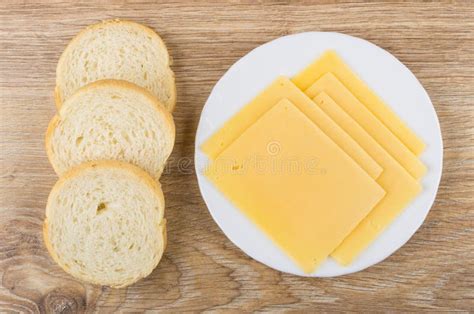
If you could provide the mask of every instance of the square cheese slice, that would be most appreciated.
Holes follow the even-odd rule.
[[[407,206],[421,191],[421,185],[369,134],[350,116],[327,94],[323,92],[314,98],[315,103],[360,144],[384,169],[381,175],[377,178],[376,182],[386,191],[386,195],[332,253],[331,256],[343,265],[347,265],[353,261]]]
[[[316,268],[343,240],[384,196],[385,192],[372,178],[303,113],[288,100],[284,99],[279,102],[247,129],[214,160],[204,173],[222,193],[286,253],[306,273],[313,272]]]
[[[311,99],[323,91],[327,94],[346,112],[353,118],[389,153],[416,179],[421,178],[426,172],[426,167],[416,155],[411,151],[378,119],[331,73],[327,73],[318,80],[305,91],[305,92]]]
[[[365,106],[397,137],[416,155],[418,156],[424,151],[425,145],[423,141],[392,111],[390,107],[385,104],[382,99],[367,86],[334,51],[328,51],[301,72],[295,76],[292,80],[301,90],[306,90],[324,74],[330,72],[334,74],[361,103]]]
[[[212,161],[248,128],[279,101],[284,98],[288,99],[351,157],[373,178],[377,178],[383,169],[346,133],[325,114],[321,109],[314,105],[314,102],[309,98],[300,90],[287,78],[283,77],[279,77],[268,87],[263,91],[248,104],[224,124],[224,126],[211,136],[201,147],[202,150]]]

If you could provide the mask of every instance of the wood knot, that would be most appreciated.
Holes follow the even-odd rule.
[[[86,300],[84,295],[76,293],[79,291],[73,291],[70,289],[60,289],[58,288],[51,291],[45,295],[42,301],[42,305],[46,313],[80,313],[85,311]]]

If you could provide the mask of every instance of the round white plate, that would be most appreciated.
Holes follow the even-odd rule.
[[[365,40],[338,33],[308,32],[281,37],[254,49],[234,64],[216,84],[203,109],[196,136],[195,147],[195,164],[198,181],[201,193],[213,218],[230,240],[252,258],[276,270],[302,276],[327,277],[347,274],[359,271],[377,263],[389,256],[406,243],[422,224],[435,199],[441,175],[443,150],[441,133],[437,115],[427,93],[411,71],[387,51]],[[212,134],[262,90],[280,75],[292,77],[312,62],[328,49],[334,49],[343,59],[426,143],[427,147],[421,158],[428,168],[427,175],[422,179],[423,191],[383,233],[348,267],[340,266],[329,257],[313,274],[305,274],[262,232],[223,196],[201,172],[209,162],[206,156],[200,149],[200,145]]]

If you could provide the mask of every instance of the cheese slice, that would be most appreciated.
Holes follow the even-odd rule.
[[[205,170],[205,174],[221,192],[287,254],[306,273],[312,272],[341,242],[380,200],[385,194],[384,190],[355,162],[318,127],[312,121],[287,99],[283,99],[275,105],[226,148]]]
[[[349,134],[383,167],[383,171],[376,181],[386,192],[385,196],[350,234],[344,240],[330,255],[342,264],[347,265],[353,261],[407,206],[421,191],[421,187],[418,181],[411,176],[389,153],[350,116],[327,94],[323,92],[314,98],[315,103]]]
[[[414,154],[418,156],[423,152],[425,145],[421,139],[380,99],[343,61],[334,51],[328,51],[322,55],[322,57],[317,60],[295,76],[292,80],[301,90],[306,90],[324,74],[330,72],[334,74],[350,91],[353,95],[377,117],[394,135],[400,139],[402,143],[408,147]]]
[[[419,179],[426,173],[426,167],[418,158],[415,154],[411,151],[377,118],[355,97],[351,93],[332,73],[327,73],[308,88],[305,92],[310,98],[312,98],[322,92],[326,93],[342,108],[364,128],[377,142],[401,164],[414,178]]]
[[[284,98],[288,99],[296,106],[326,134],[350,156],[373,178],[377,178],[382,171],[381,167],[346,133],[325,114],[321,109],[314,105],[313,101],[309,98],[288,79],[284,77],[279,77],[268,87],[263,91],[240,111],[225,123],[225,125],[210,137],[201,147],[202,151],[207,154],[210,159],[214,159],[223,151],[260,117],[279,101]]]

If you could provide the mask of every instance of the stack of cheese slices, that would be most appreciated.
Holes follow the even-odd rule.
[[[53,188],[48,198],[44,228],[44,239],[49,252],[55,261],[67,272],[75,277],[88,282],[115,287],[127,286],[150,274],[160,261],[166,244],[166,221],[164,217],[164,200],[159,179],[173,147],[175,138],[175,128],[172,114],[176,100],[174,74],[170,68],[170,56],[164,43],[154,31],[142,25],[127,21],[109,20],[86,28],[73,39],[62,54],[57,66],[55,98],[58,111],[50,123],[46,133],[46,149],[50,162],[60,178]]]
[[[314,273],[329,256],[343,266],[351,265],[415,199],[422,191],[421,181],[427,169],[420,157],[426,144],[349,66],[336,51],[330,50],[325,52],[292,78],[278,77],[224,124],[200,146],[211,162],[203,172],[219,191],[257,226],[306,274]]]

